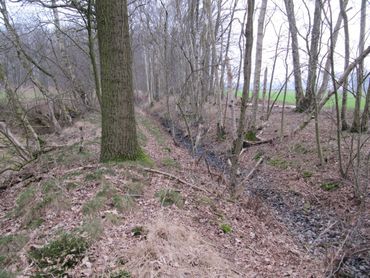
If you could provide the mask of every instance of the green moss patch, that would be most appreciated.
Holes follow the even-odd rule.
[[[178,168],[180,168],[180,163],[176,160],[175,160],[170,157],[166,157],[161,160],[161,164],[165,167]]]
[[[107,205],[115,208],[120,211],[127,210],[134,206],[135,202],[131,196],[126,195],[122,195],[110,184],[105,183],[101,190],[97,192],[95,196],[84,204],[82,208],[83,214],[90,216],[96,215],[100,211]]]
[[[111,274],[110,273],[110,278],[130,278],[132,277],[131,273],[125,270],[120,270],[115,272]]]
[[[173,189],[162,189],[154,195],[157,197],[158,197],[161,204],[161,205],[166,206],[170,206],[174,204],[178,207],[180,208],[183,206],[184,202],[180,193],[180,192],[177,191]]]
[[[16,207],[10,215],[12,217],[22,218],[22,226],[33,229],[39,227],[43,222],[43,218],[46,213],[48,209],[53,209],[57,210],[66,209],[69,205],[64,196],[61,185],[60,180],[52,178],[45,181],[39,186],[30,187],[26,189],[20,193],[16,201]]]
[[[18,260],[17,252],[21,250],[25,245],[27,243],[28,239],[25,235],[19,234],[11,234],[13,235],[8,235],[0,236],[0,269],[4,269],[4,268]]]
[[[56,276],[61,277],[65,275],[67,270],[72,268],[81,261],[84,256],[85,252],[88,248],[88,242],[83,238],[73,234],[64,233],[60,237],[40,248],[35,248],[29,251],[28,256],[29,260],[34,263],[37,267],[38,275],[40,277],[51,277]]]
[[[258,139],[255,131],[247,131],[244,135],[244,139],[248,141],[259,141],[259,139]]]
[[[320,187],[322,189],[325,191],[331,191],[336,190],[339,186],[339,182],[335,182],[333,181],[331,182],[326,182],[321,184]]]
[[[279,158],[272,158],[268,160],[268,164],[270,165],[284,170],[288,169],[288,168],[290,165],[289,161]]]
[[[226,233],[231,233],[233,230],[231,226],[231,225],[224,223],[220,225],[220,228],[223,233],[228,234]]]

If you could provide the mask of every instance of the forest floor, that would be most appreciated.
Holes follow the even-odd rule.
[[[228,138],[218,142],[213,129],[208,130],[195,156],[189,152],[189,141],[184,135],[186,130],[180,117],[176,123],[176,139],[172,138],[163,123],[163,108],[160,104],[149,111],[137,110],[139,140],[148,157],[136,162],[99,164],[100,117],[92,113],[64,130],[60,136],[50,135],[45,139],[56,147],[28,165],[18,173],[1,177],[4,188],[0,192],[0,277],[58,277],[64,273],[72,277],[323,277],[332,274],[353,277],[367,277],[370,272],[369,247],[370,225],[368,197],[360,207],[354,197],[352,184],[342,179],[336,173],[335,130],[329,116],[324,115],[327,126],[322,126],[325,166],[318,166],[311,124],[293,140],[250,147],[241,154],[241,177],[246,176],[260,158],[264,158],[255,175],[245,182],[245,190],[238,200],[230,199],[227,186],[228,168],[226,160],[231,144]],[[276,137],[280,114],[276,112],[271,125],[264,128],[263,138]],[[303,115],[287,111],[287,131],[300,121]],[[364,145],[364,153],[368,153],[370,144]],[[81,152],[81,134],[84,138]],[[214,125],[210,118],[208,124]]]

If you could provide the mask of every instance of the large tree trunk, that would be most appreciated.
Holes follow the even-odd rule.
[[[134,110],[134,100],[132,74],[132,61],[128,19],[127,0],[98,0],[96,3],[98,34],[101,69],[102,103],[102,127],[101,154],[100,158],[103,162],[115,160],[134,160],[141,154],[137,139],[136,124]]]
[[[299,53],[298,36],[293,2],[292,0],[284,0],[288,19],[290,32],[292,41],[292,54],[293,58],[294,76],[295,80],[296,102],[296,106],[298,111],[302,111],[302,107],[301,107],[304,96],[303,93],[302,81],[300,63]]]
[[[311,45],[309,54],[308,76],[306,90],[306,94],[303,102],[301,106],[301,110],[306,110],[314,104],[315,100],[315,91],[317,75],[317,69],[319,49],[320,32],[321,20],[321,0],[315,0],[315,6],[314,19],[311,36]]]
[[[363,74],[364,68],[364,64],[362,60],[359,64],[357,72],[357,83],[356,98],[354,114],[353,123],[352,122],[351,132],[360,132],[361,127],[360,118],[361,103],[362,95]],[[364,50],[365,38],[366,16],[366,0],[362,0],[361,11],[360,35],[359,42],[359,53],[362,53]]]
[[[266,11],[267,4],[267,0],[263,0],[261,4],[259,18],[258,18],[256,50],[255,63],[254,79],[253,92],[252,96],[253,100],[252,115],[250,127],[251,130],[255,130],[256,128],[257,113],[258,107],[258,102],[260,87],[260,78],[262,61],[263,39],[264,23]]]

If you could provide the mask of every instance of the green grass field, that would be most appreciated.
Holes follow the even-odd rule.
[[[293,105],[295,105],[295,91],[293,90],[289,90],[287,91],[286,100],[286,104]],[[347,108],[351,110],[352,108],[352,111],[355,107],[355,98],[352,94],[348,94],[347,97]],[[329,108],[333,108],[335,105],[335,99],[333,95],[327,103],[326,103],[324,107]],[[281,104],[282,102],[283,104],[283,96],[284,96],[283,92],[281,92],[277,99],[277,103]],[[271,94],[271,103],[273,102],[278,94],[278,91],[273,91]],[[361,103],[361,108],[363,109],[365,105],[365,96],[363,96],[363,99]],[[342,97],[340,92],[339,94],[339,104],[341,107],[342,101]],[[238,95],[241,97],[243,91],[239,91]],[[262,92],[260,95],[260,99],[262,99]],[[251,96],[252,92],[250,92]]]
[[[44,98],[40,91],[36,91],[36,92],[30,89],[27,89],[18,94],[20,96],[20,100],[23,101],[33,101],[40,100]],[[6,103],[7,99],[6,93],[4,91],[0,91],[0,103]]]

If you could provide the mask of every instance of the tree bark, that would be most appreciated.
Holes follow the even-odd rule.
[[[258,17],[257,36],[256,48],[255,65],[254,78],[253,95],[252,93],[253,101],[252,116],[251,120],[250,129],[255,131],[256,127],[257,116],[258,106],[258,102],[260,87],[260,80],[262,61],[262,57],[264,29],[264,24],[267,4],[267,0],[263,0],[261,4],[259,18]]]
[[[321,0],[315,0],[315,6],[314,19],[311,36],[311,45],[309,53],[308,77],[307,79],[306,94],[303,102],[301,106],[300,105],[300,110],[304,111],[310,108],[316,102],[315,97],[315,91],[317,75],[317,67],[318,61],[320,33],[321,19]]]
[[[296,99],[296,103],[297,111],[302,111],[302,103],[304,96],[303,92],[301,72],[299,55],[298,34],[296,23],[293,0],[284,0],[286,9],[291,37],[293,62],[294,72],[295,83]]]
[[[330,55],[328,54],[328,55],[326,59],[325,66],[323,71],[322,82],[320,87],[318,93],[317,101],[321,101],[320,100],[327,89],[330,77],[331,67]],[[341,11],[338,16],[336,24],[334,28],[333,37],[334,48],[335,48],[339,34],[340,29],[342,21],[343,19],[344,23],[344,30],[346,30],[345,22],[344,18],[346,17],[347,18],[346,14],[345,9],[348,3],[348,0],[340,0],[341,10]],[[327,51],[330,52],[330,44]],[[347,31],[348,29],[348,18],[347,20]]]
[[[96,7],[101,71],[102,101],[102,128],[101,151],[100,158],[102,162],[129,160],[134,160],[138,158],[141,153],[137,139],[136,124],[134,110],[134,101],[132,71],[132,61],[128,19],[127,0],[96,0]]]
[[[343,24],[345,36],[344,40],[345,48],[345,54],[344,69],[348,68],[350,55],[349,42],[349,36],[348,19],[347,14],[345,9],[346,5],[348,2],[348,0],[340,0],[341,17],[343,18]],[[341,118],[341,126],[342,130],[347,130],[348,128],[348,124],[346,118],[347,106],[348,82],[348,78],[346,77],[343,82],[342,93],[342,97]],[[335,35],[337,36],[338,31]]]
[[[368,126],[370,111],[370,82],[369,82],[366,96],[365,103],[364,112],[363,110],[361,121],[361,129],[362,131],[366,131],[368,130]]]
[[[245,33],[246,37],[246,44],[244,64],[244,80],[243,93],[241,102],[241,106],[239,123],[237,133],[237,138],[234,142],[233,147],[233,152],[231,161],[232,165],[231,174],[231,189],[233,194],[235,194],[237,174],[238,170],[238,160],[239,154],[242,148],[243,139],[244,135],[245,123],[245,115],[247,104],[247,99],[249,91],[251,71],[251,59],[253,44],[253,20],[254,4],[254,0],[248,0],[248,14]]]
[[[358,66],[357,75],[357,82],[356,99],[354,112],[353,123],[352,122],[351,132],[360,132],[361,130],[361,122],[360,115],[362,95],[363,74],[364,70],[364,65],[363,61],[361,61]],[[361,9],[360,33],[359,44],[359,53],[362,53],[364,50],[365,38],[366,16],[366,0],[362,0]]]

